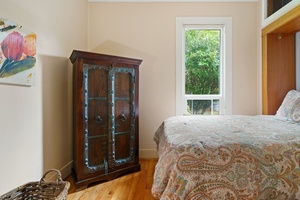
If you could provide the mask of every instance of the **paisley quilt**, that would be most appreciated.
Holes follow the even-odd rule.
[[[275,116],[250,116],[227,115],[223,116],[188,116],[172,117],[164,121],[155,133],[154,139],[157,145],[159,158],[155,171],[152,193],[155,198],[165,200],[189,199],[214,200],[235,200],[300,199],[300,124],[286,118]]]

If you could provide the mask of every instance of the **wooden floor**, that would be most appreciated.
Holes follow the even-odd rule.
[[[140,159],[141,171],[123,176],[111,181],[106,182],[96,185],[89,187],[83,191],[75,192],[74,182],[70,175],[66,180],[70,182],[71,184],[67,198],[67,200],[154,200],[151,193],[151,189],[153,181],[153,177],[155,166],[157,162],[157,159]]]

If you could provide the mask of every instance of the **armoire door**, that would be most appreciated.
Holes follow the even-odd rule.
[[[127,164],[133,162],[135,158],[136,144],[135,145],[136,137],[136,122],[135,118],[136,114],[135,105],[136,94],[135,89],[135,68],[127,68],[115,67],[111,69],[110,73],[112,77],[111,87],[112,93],[111,92],[112,110],[112,116],[111,126],[114,127],[111,135],[112,139],[112,155],[109,163],[113,169],[118,169],[118,166],[122,166]]]
[[[84,173],[88,174],[96,172],[100,172],[104,174],[108,174],[108,142],[109,138],[108,133],[108,127],[109,123],[108,114],[108,66],[103,66],[84,64],[83,67],[83,77],[84,99],[83,123],[84,137],[84,149],[83,147],[84,155]]]

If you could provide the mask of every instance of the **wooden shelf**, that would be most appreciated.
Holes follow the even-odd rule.
[[[300,5],[299,5],[275,21],[264,28],[262,30],[262,34],[263,36],[270,33],[294,33],[299,31],[300,29]]]
[[[300,30],[300,6],[297,6],[289,12],[284,15],[263,29],[262,30],[262,96],[262,100],[263,114],[267,114],[271,115],[275,114],[282,102],[282,101],[289,90],[294,89],[296,85],[295,70],[295,33]]]

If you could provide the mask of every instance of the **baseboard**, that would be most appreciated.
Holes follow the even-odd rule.
[[[157,150],[155,149],[139,149],[139,158],[158,158]]]
[[[57,169],[61,172],[62,178],[63,179],[64,179],[71,174],[72,167],[73,165],[73,161],[70,161],[70,162],[60,169]],[[49,173],[49,177],[48,174],[45,178],[46,181],[57,181],[57,177],[58,178],[56,173],[52,172],[54,173]]]
[[[63,179],[67,177],[67,176],[71,174],[72,169],[73,165],[73,161],[70,161],[70,162],[60,169],[62,176]]]

